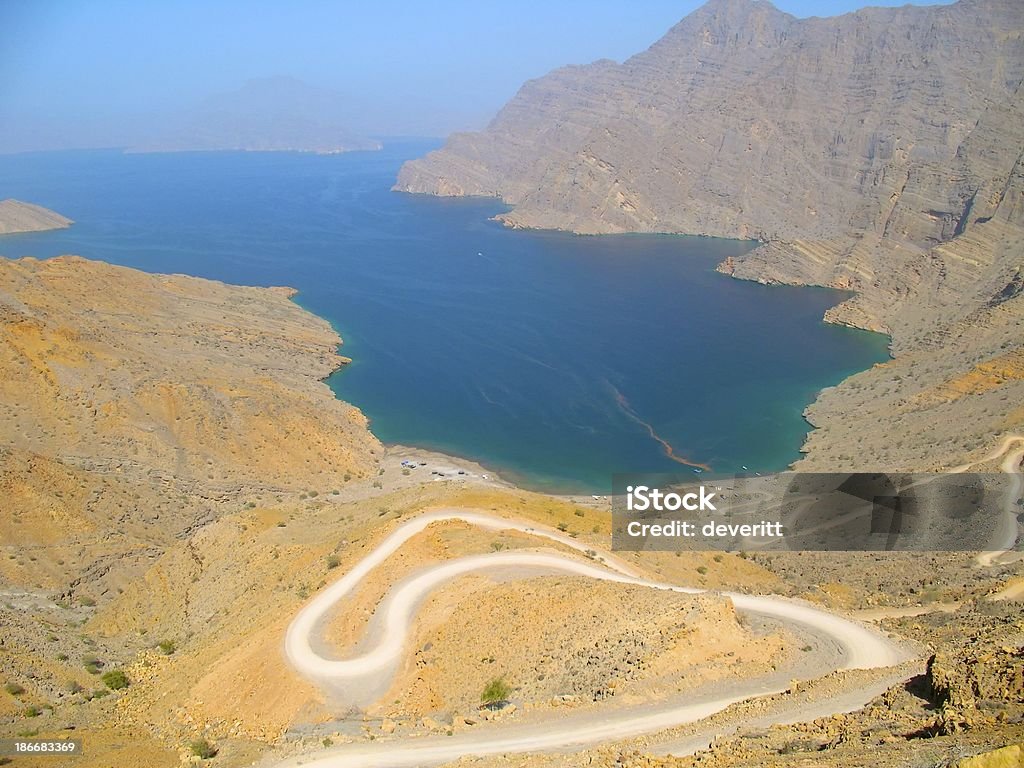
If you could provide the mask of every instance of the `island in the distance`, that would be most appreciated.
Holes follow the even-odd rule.
[[[72,220],[44,207],[10,198],[0,201],[0,234],[9,234],[44,231],[66,228],[73,224]]]
[[[380,150],[381,142],[362,135],[351,127],[354,109],[341,95],[330,90],[318,88],[291,77],[279,76],[249,80],[240,89],[216,95],[167,119],[166,124],[143,140],[129,144],[129,152],[215,151],[288,151],[330,154],[352,151]]]

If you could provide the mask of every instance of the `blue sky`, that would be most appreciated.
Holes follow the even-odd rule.
[[[368,110],[367,119],[377,132],[442,135],[454,129],[480,127],[525,81],[561,65],[605,58],[621,60],[644,49],[702,2],[695,0],[524,0],[503,3],[465,0],[334,2],[295,0],[288,2],[182,0],[175,2],[92,0],[0,0],[0,120],[25,125],[74,120],[94,123],[134,114],[178,109],[219,91],[233,90],[250,78],[287,74],[349,95]],[[777,0],[776,6],[797,16],[834,15],[866,5],[903,5],[903,0]]]

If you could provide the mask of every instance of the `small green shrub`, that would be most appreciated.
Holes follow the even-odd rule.
[[[176,650],[176,646],[173,640],[166,639],[159,642],[157,648],[165,655],[172,655]]]
[[[197,739],[190,744],[190,750],[193,755],[204,760],[213,758],[217,754],[217,750],[207,739]]]
[[[327,557],[326,564],[328,569],[332,569],[337,568],[340,564],[340,558],[336,555],[332,554]]]
[[[109,690],[120,690],[128,687],[130,682],[126,674],[121,669],[114,669],[102,675],[102,680]]]
[[[4,690],[9,694],[13,696],[19,696],[25,692],[24,687],[17,683],[13,682],[10,682],[5,685]]]
[[[483,691],[480,698],[482,704],[487,705],[491,705],[506,701],[511,694],[512,690],[510,685],[501,677],[497,677],[488,682]]]

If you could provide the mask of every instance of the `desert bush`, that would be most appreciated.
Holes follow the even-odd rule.
[[[130,682],[126,674],[121,669],[114,669],[102,675],[102,680],[109,690],[120,690],[128,687]]]
[[[487,705],[491,705],[506,701],[511,694],[512,690],[504,678],[498,677],[488,682],[484,688],[480,698],[482,704]]]
[[[194,741],[190,744],[190,750],[193,755],[204,760],[213,758],[217,753],[217,749],[207,740],[201,738]]]

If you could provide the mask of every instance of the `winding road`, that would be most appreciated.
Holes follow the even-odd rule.
[[[501,552],[459,558],[430,566],[394,588],[387,598],[381,633],[361,655],[343,659],[327,658],[315,649],[319,627],[338,603],[354,592],[366,576],[399,550],[403,544],[434,523],[456,520],[489,530],[514,530],[547,539],[582,553],[594,549],[567,536],[532,524],[451,508],[423,515],[403,523],[338,581],[324,589],[299,612],[287,630],[284,651],[297,672],[328,689],[358,689],[388,679],[402,657],[417,606],[427,594],[441,584],[463,574],[496,568],[553,571],[661,590],[697,594],[705,590],[646,580],[609,552],[598,552],[599,561],[556,552]],[[392,768],[434,765],[464,756],[569,749],[651,733],[705,718],[739,701],[785,690],[787,685],[761,679],[745,682],[726,692],[720,690],[655,704],[588,713],[579,716],[440,737],[425,737],[349,744],[297,758],[281,765],[303,765],[315,768]],[[780,597],[724,593],[738,610],[759,614],[829,638],[841,649],[841,664],[820,671],[823,675],[835,669],[870,669],[891,667],[909,658],[908,653],[874,630],[810,605]]]
[[[974,466],[994,460],[1006,454],[1005,458],[1000,465],[1000,471],[1011,475],[1013,479],[1008,487],[1004,501],[1005,513],[1001,522],[999,535],[1000,549],[993,551],[980,553],[977,558],[978,564],[984,567],[992,567],[1001,556],[1014,549],[1019,534],[1018,511],[1018,501],[1024,492],[1024,476],[1021,472],[1021,465],[1024,460],[1024,436],[1012,434],[1005,437],[991,453],[973,462],[955,467],[949,471],[956,473],[967,472]],[[1010,451],[1010,447],[1016,443],[1022,443],[1021,447],[1015,451]]]

